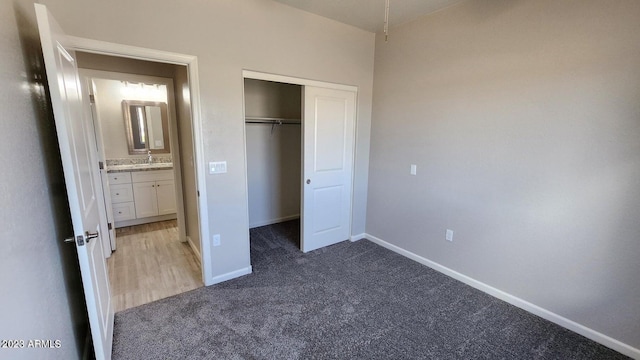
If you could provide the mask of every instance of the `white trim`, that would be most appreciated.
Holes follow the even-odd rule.
[[[206,185],[206,166],[202,126],[203,116],[202,118],[197,57],[195,56],[107,42],[71,36],[67,37],[69,46],[79,51],[151,61],[161,62],[187,66],[191,100],[191,109],[195,154],[194,152],[196,170],[197,186],[199,192],[198,205],[200,232],[202,271],[203,281],[206,286],[214,284],[213,269],[209,236],[209,222]]]
[[[366,238],[366,234],[364,233],[360,233],[362,234],[353,235],[350,237],[350,241],[353,242],[361,240]]]
[[[323,88],[328,88],[338,90],[342,90],[354,92],[358,93],[358,88],[357,86],[341,84],[295,77],[248,70],[242,70],[243,78],[247,78],[261,80],[292,84],[307,86],[311,86]]]
[[[177,212],[172,214],[168,214],[150,217],[142,218],[137,219],[125,220],[114,222],[114,228],[119,228],[144,224],[162,221],[172,220],[177,219]]]
[[[195,245],[191,237],[190,236],[186,236],[186,241],[190,246],[195,255],[198,262],[201,267],[201,254],[200,252]]]
[[[216,284],[242,276],[247,275],[252,273],[252,266],[249,266],[244,268],[216,276],[213,279],[213,284]]]
[[[270,225],[274,224],[288,221],[300,218],[300,214],[293,214],[295,215],[288,216],[272,219],[260,221],[254,223],[250,223],[249,228],[253,228]]]
[[[67,36],[68,41],[68,45],[78,51],[100,54],[105,54],[141,60],[148,60],[152,59],[159,62],[181,65],[187,65],[197,57],[194,56],[146,48],[114,43],[72,36]]]
[[[536,315],[588,338],[623,354],[636,359],[640,359],[640,350],[585,326],[575,322],[541,307],[491,286],[439,264],[421,256],[385,241],[379,238],[369,234],[364,234],[367,239],[379,245],[433,269],[455,279],[517,307]]]

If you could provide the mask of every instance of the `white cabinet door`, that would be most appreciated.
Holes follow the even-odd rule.
[[[304,145],[303,164],[304,170],[302,231],[301,248],[306,252],[349,239],[350,233],[351,203],[355,121],[355,92],[306,86],[304,90]]]
[[[99,174],[94,133],[92,123],[83,117],[79,77],[73,51],[69,51],[67,46],[68,38],[44,5],[35,4],[37,20],[57,133],[76,246],[94,349],[96,359],[101,360],[111,359],[114,320],[114,313],[111,301],[105,255],[100,236],[109,230],[100,228],[100,217],[98,208],[103,197],[102,190],[99,186]],[[48,274],[42,274],[44,279]]]
[[[163,180],[161,181],[156,181],[157,203],[158,211],[158,215],[172,214],[177,212],[176,205],[176,198],[174,180]]]
[[[143,218],[158,215],[158,206],[156,192],[155,182],[141,182],[139,183],[133,183],[133,187],[136,217],[137,218]]]

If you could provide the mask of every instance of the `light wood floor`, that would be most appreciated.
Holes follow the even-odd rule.
[[[111,289],[112,301],[116,312],[191,290],[203,286],[199,262],[188,244],[179,241],[177,224],[175,220],[119,228],[116,232],[116,251],[107,260]]]

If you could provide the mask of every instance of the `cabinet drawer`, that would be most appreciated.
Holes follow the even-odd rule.
[[[113,185],[114,184],[123,184],[130,183],[132,182],[131,173],[129,172],[123,172],[119,173],[110,173],[108,174],[108,178],[109,184]]]
[[[136,218],[135,210],[135,206],[133,202],[128,202],[124,203],[113,204],[112,206],[114,221],[118,221],[131,220]]]
[[[112,204],[127,202],[130,202],[134,200],[133,192],[131,184],[118,184],[110,186],[111,200]]]
[[[157,170],[153,171],[148,171],[132,172],[132,179],[134,183],[141,182],[145,182],[163,180],[174,180],[174,175],[173,170]]]

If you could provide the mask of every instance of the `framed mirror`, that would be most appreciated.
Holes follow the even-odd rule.
[[[133,100],[123,100],[122,105],[127,137],[129,154],[133,155],[152,153],[169,153],[170,151],[167,103]]]

